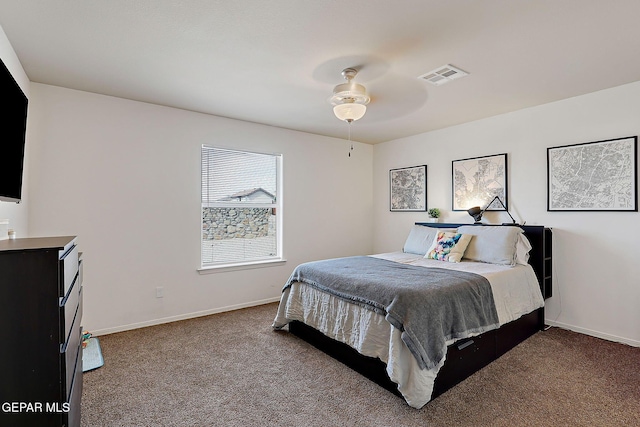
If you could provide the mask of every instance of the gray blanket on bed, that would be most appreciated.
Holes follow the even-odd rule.
[[[418,267],[367,256],[357,256],[305,263],[296,267],[283,290],[289,287],[294,282],[301,282],[353,303],[359,304],[384,315],[387,321],[402,332],[402,339],[415,357],[421,368],[433,369],[442,361],[446,353],[446,340],[465,338],[498,327],[498,319],[491,288],[487,279],[477,274],[446,269]]]

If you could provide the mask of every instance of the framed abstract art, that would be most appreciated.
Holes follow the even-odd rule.
[[[409,167],[390,170],[390,210],[393,212],[408,211],[427,211],[427,165]]]
[[[638,211],[637,170],[637,136],[553,147],[547,148],[547,211]]]
[[[507,187],[507,153],[502,154],[456,160],[452,161],[452,210],[457,211],[465,211],[472,207],[477,206],[487,210],[508,210]],[[504,205],[504,208],[498,200],[493,201],[490,206],[486,206],[497,196]]]

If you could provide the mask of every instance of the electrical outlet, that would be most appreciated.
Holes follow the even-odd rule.
[[[163,287],[156,287],[156,298],[163,298],[164,294],[164,290]]]

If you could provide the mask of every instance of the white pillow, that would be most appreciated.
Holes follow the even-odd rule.
[[[403,252],[407,253],[411,253],[423,256],[426,254],[434,239],[438,231],[455,231],[455,229],[449,229],[439,228],[417,225],[413,225],[403,247]]]
[[[529,257],[529,253],[532,247],[529,241],[523,233],[519,235],[518,241],[516,245],[516,263],[519,264],[528,265]]]
[[[469,244],[464,254],[464,258],[475,261],[505,265],[515,265],[518,259],[517,245],[523,232],[521,228],[513,226],[462,226],[458,228],[458,232],[468,234],[475,236]]]
[[[455,232],[439,231],[436,235],[432,244],[425,256],[425,258],[452,262],[460,262],[467,247],[473,236],[466,234],[462,234]]]

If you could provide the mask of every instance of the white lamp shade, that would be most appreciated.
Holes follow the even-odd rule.
[[[363,117],[366,112],[366,106],[362,104],[356,103],[342,103],[334,106],[333,110],[336,117],[341,120],[346,121],[354,121],[359,119]]]

